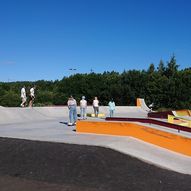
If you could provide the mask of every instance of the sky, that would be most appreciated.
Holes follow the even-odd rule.
[[[151,62],[157,67],[161,59],[166,64],[174,54],[180,69],[191,67],[191,0],[0,0],[0,81],[8,82],[13,81],[60,80],[65,76],[69,76],[76,73],[89,73],[93,71],[97,73],[101,73],[105,71],[113,71],[122,72],[125,70],[147,70]]]

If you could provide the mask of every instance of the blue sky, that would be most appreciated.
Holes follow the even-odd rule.
[[[152,62],[157,68],[160,58],[166,63],[174,53],[181,69],[191,66],[191,24],[190,20],[191,16],[191,0],[0,0],[0,81],[22,81],[29,80],[33,81],[42,79],[47,80],[56,80],[75,73],[89,73],[92,68],[94,72],[101,72],[114,70],[120,72],[124,70],[136,69],[138,70],[147,69]],[[75,67],[76,71],[68,70]]]

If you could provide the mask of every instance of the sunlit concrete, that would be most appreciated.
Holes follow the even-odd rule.
[[[84,134],[75,132],[75,127],[67,126],[68,118],[68,107],[46,107],[24,108],[6,108],[0,107],[0,136],[5,137],[25,139],[33,140],[46,141],[68,143],[73,144],[92,145],[105,147],[110,148],[123,153],[127,154],[158,166],[169,169],[174,171],[183,173],[187,174],[191,174],[191,158],[162,148],[139,140],[131,137],[115,136],[100,135],[88,134]],[[147,113],[140,108],[136,107],[117,107],[115,112],[115,116],[124,117],[146,117]],[[107,117],[108,113],[108,107],[101,107],[99,112],[105,113]],[[93,108],[88,106],[88,112],[91,113],[93,112]],[[105,119],[88,118],[88,120],[103,120]],[[171,132],[170,128],[167,130]],[[79,107],[78,112],[79,114]]]

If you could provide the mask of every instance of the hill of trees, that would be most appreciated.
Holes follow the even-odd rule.
[[[170,60],[166,64],[161,60],[157,68],[155,68],[154,64],[150,64],[148,70],[130,70],[120,73],[112,71],[113,72],[95,73],[94,72],[87,74],[76,74],[69,77],[65,77],[61,80],[51,81],[46,81],[42,80],[34,82],[27,81],[6,83],[4,82],[0,82],[0,105],[5,106],[19,106],[21,102],[20,95],[20,91],[23,85],[25,85],[28,94],[30,87],[34,84],[37,86],[35,104],[36,106],[53,105],[66,105],[68,96],[73,95],[79,103],[79,101],[84,94],[91,105],[94,96],[98,96],[101,105],[107,105],[110,99],[113,98],[117,105],[135,105],[137,97],[144,98],[148,104],[154,102],[156,109],[161,108],[181,109],[186,108],[191,108],[191,68],[187,68],[180,70],[176,62],[175,56],[172,56]]]

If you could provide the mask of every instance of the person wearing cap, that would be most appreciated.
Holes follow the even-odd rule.
[[[86,115],[87,105],[87,101],[85,100],[85,96],[82,96],[82,99],[80,101],[80,111],[81,119],[86,119],[87,113]]]
[[[67,103],[69,111],[69,121],[68,126],[76,125],[77,117],[77,103],[75,99],[74,100],[73,96],[70,96]]]

